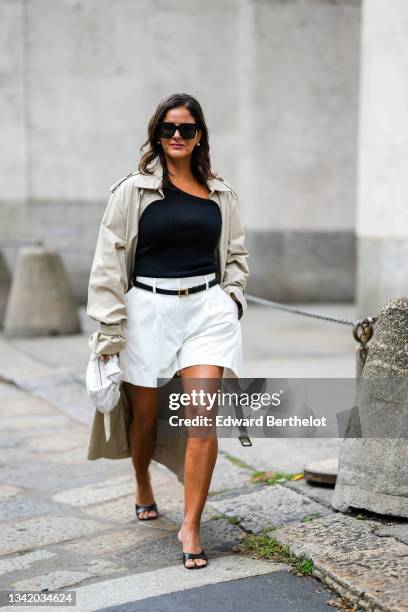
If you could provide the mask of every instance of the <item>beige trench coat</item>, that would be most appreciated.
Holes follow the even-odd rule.
[[[123,323],[127,318],[125,294],[130,286],[137,241],[140,215],[151,202],[164,198],[161,186],[163,170],[159,160],[154,167],[154,175],[145,175],[135,171],[111,186],[111,195],[101,222],[89,281],[87,311],[88,316],[99,322],[99,329],[89,338],[89,348],[99,354],[112,354],[120,352],[124,347],[127,340],[123,331]],[[244,234],[238,214],[236,193],[224,180],[214,178],[208,181],[209,197],[219,204],[222,217],[222,230],[215,254],[218,265],[218,277],[221,286],[238,304],[238,319],[248,310],[244,292],[249,271],[247,260],[249,256],[244,243]],[[132,409],[123,383],[120,388],[120,399],[108,417],[96,410],[91,427],[87,459],[94,460],[100,458],[118,459],[130,457],[129,430],[132,419]],[[176,474],[181,483],[184,478],[184,458],[186,441],[185,437],[162,438],[158,435],[153,459],[167,467]],[[235,378],[233,371],[224,367],[224,378]],[[110,417],[110,436],[105,430],[105,420]]]

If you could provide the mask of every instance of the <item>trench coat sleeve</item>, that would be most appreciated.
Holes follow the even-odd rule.
[[[126,338],[123,332],[123,321],[127,319],[127,308],[125,298],[128,282],[126,264],[126,221],[123,198],[124,190],[119,188],[111,194],[100,225],[89,281],[88,292],[87,313],[89,317],[99,322],[99,329],[89,337],[89,346],[96,354],[110,354],[119,353],[126,345]]]
[[[238,305],[238,319],[241,319],[247,310],[247,304],[245,296],[246,281],[249,275],[249,269],[247,261],[249,254],[245,246],[245,234],[240,219],[237,206],[238,199],[235,193],[231,193],[231,208],[229,229],[228,246],[225,271],[222,283],[222,287]]]

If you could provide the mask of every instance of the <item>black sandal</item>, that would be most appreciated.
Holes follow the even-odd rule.
[[[158,518],[158,511],[156,503],[155,502],[149,505],[141,505],[135,504],[135,510],[138,520],[145,521],[150,520],[154,520]],[[142,513],[147,512],[150,511],[154,511],[156,512],[156,516],[150,516],[143,518],[139,516]]]
[[[186,569],[200,569],[206,567],[208,564],[208,559],[204,549],[199,553],[188,553],[183,552],[182,555],[183,560],[183,564]],[[206,563],[201,565],[197,565],[195,564],[191,566],[186,566],[186,561],[190,559],[202,559],[206,561]]]

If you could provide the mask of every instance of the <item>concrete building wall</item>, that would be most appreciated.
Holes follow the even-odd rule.
[[[177,91],[192,93],[201,101],[209,127],[213,167],[237,189],[251,257],[249,292],[280,300],[353,300],[354,293],[355,257],[354,249],[356,133],[359,55],[360,2],[356,0],[198,0],[0,0],[2,92],[1,137],[4,164],[0,168],[1,245],[12,269],[17,254],[13,240],[39,238],[61,250],[78,300],[84,302],[98,228],[109,194],[109,185],[136,167],[149,119],[160,99]]]
[[[0,107],[0,175],[1,229],[2,235],[11,236],[18,232],[23,222],[28,189],[26,178],[27,156],[27,109],[28,99],[26,87],[26,81],[27,69],[26,64],[24,3],[20,0],[15,1],[9,0],[0,2],[0,64],[1,84]]]
[[[354,295],[355,261],[355,242],[354,238],[359,58],[359,2],[334,2],[319,0],[300,2],[265,1],[246,2],[246,11],[241,13],[243,25],[242,52],[245,57],[245,79],[242,84],[242,121],[245,131],[241,138],[240,175],[248,177],[242,180],[241,188],[245,203],[244,214],[245,225],[249,230],[249,246],[254,264],[252,285],[259,293],[275,299],[291,301],[316,300],[330,301],[352,300]],[[249,197],[254,176],[257,184],[255,197]]]
[[[357,299],[360,315],[375,315],[390,298],[406,296],[408,292],[408,72],[408,5],[406,0],[370,0],[364,3],[362,26],[360,126],[358,166],[358,213],[357,220],[358,254]]]

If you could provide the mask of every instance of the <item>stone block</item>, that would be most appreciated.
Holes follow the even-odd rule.
[[[91,573],[63,570],[48,573],[30,578],[17,581],[12,584],[12,590],[21,591],[40,591],[46,589],[53,591],[75,585],[87,579],[93,577]]]
[[[362,371],[355,403],[358,409],[362,438],[346,437],[341,447],[337,480],[331,504],[333,508],[345,512],[350,508],[364,509],[384,515],[390,515],[408,518],[408,354],[407,348],[408,312],[408,297],[390,299],[382,308],[374,327],[374,335],[370,343],[367,357]]]
[[[379,609],[406,610],[408,600],[403,601],[408,581],[408,546],[390,537],[378,537],[375,530],[382,524],[374,520],[361,520],[337,514],[316,519],[310,522],[287,525],[273,532],[273,536],[278,542],[287,546],[294,555],[307,557],[313,561],[315,575],[339,592],[343,592],[350,599],[368,609]],[[404,602],[400,608],[396,605],[397,601]]]
[[[6,521],[15,520],[19,518],[31,517],[36,515],[49,513],[56,509],[51,505],[53,504],[35,500],[25,497],[16,496],[6,500],[0,501],[0,521]]]
[[[218,501],[210,499],[207,503],[219,512],[223,513],[229,516],[238,516],[243,529],[256,533],[260,532],[263,528],[298,521],[307,516],[319,517],[332,513],[327,508],[285,487],[276,484],[258,489],[254,492],[223,499]]]
[[[39,562],[50,559],[56,556],[56,553],[46,550],[40,549],[35,551],[19,555],[15,555],[5,558],[0,559],[0,576],[6,573],[30,569],[29,568]]]
[[[135,483],[134,478],[125,475],[114,478],[108,480],[100,481],[95,484],[88,485],[66,490],[53,495],[53,500],[60,503],[69,504],[75,506],[85,506],[103,502],[122,497],[135,491]]]
[[[22,492],[22,489],[11,485],[0,485],[0,500],[9,499],[7,498],[13,497],[17,495]]]
[[[33,518],[13,524],[6,524],[2,526],[2,537],[1,554],[4,555],[37,547],[38,546],[45,546],[48,544],[61,542],[89,535],[97,531],[101,531],[106,527],[102,524],[92,520],[80,519],[75,517],[55,514],[42,517]]]
[[[167,531],[150,528],[152,524],[151,522],[148,529],[141,525],[135,525],[131,527],[114,531],[94,537],[90,537],[84,540],[64,544],[62,549],[80,555],[94,556],[97,557],[101,555],[106,556],[112,555],[117,555],[125,551],[138,548],[141,544],[168,536]]]
[[[43,245],[21,248],[15,267],[12,284],[4,318],[4,333],[8,336],[21,336],[26,337],[46,335],[55,335],[81,333],[80,323],[77,311],[77,307],[71,291],[69,280],[59,254],[42,246]]]

